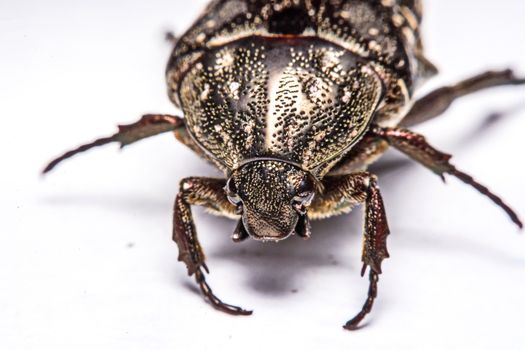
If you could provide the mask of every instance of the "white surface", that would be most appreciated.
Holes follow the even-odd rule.
[[[232,317],[215,311],[205,304],[185,272],[170,237],[172,202],[181,178],[192,175],[214,175],[215,171],[166,134],[117,152],[115,145],[99,149],[65,163],[43,181],[37,175],[47,160],[72,146],[113,132],[115,124],[132,122],[145,112],[177,113],[166,98],[163,74],[170,47],[162,39],[164,29],[180,31],[190,24],[204,1],[0,1],[0,111],[2,127],[0,151],[2,163],[0,211],[0,349],[264,349],[273,348],[330,349],[519,349],[525,345],[525,239],[499,209],[471,189],[450,178],[447,187],[427,170],[415,164],[379,174],[392,232],[388,242],[391,258],[385,261],[377,303],[362,330],[350,334],[340,327],[361,308],[368,282],[359,277],[361,213],[314,223],[314,237],[306,242],[293,238],[279,244],[233,243],[228,239],[236,223],[195,210],[197,225],[212,270],[209,280],[215,291],[226,301],[256,310],[252,317]],[[438,148],[455,154],[454,162],[490,187],[525,216],[525,194],[523,158],[525,119],[525,88],[502,88],[463,99],[441,119],[419,128]],[[428,55],[443,71],[427,88],[462,78],[486,69],[512,66],[525,76],[523,2],[517,0],[485,1],[427,1],[425,28]],[[515,111],[492,127],[479,129],[486,115],[495,111]]]

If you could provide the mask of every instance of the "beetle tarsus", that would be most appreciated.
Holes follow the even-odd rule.
[[[205,280],[205,276],[202,270],[198,269],[195,273],[195,278],[203,294],[213,307],[218,310],[227,313],[231,315],[241,316],[245,316],[252,315],[253,311],[244,309],[240,307],[228,304],[223,302],[215,295],[210,287]]]
[[[142,139],[162,133],[175,130],[180,127],[184,127],[184,120],[176,116],[148,114],[143,116],[140,120],[132,124],[118,126],[119,131],[111,136],[98,139],[90,143],[82,145],[75,149],[67,152],[50,162],[43,170],[42,174],[48,173],[60,163],[65,160],[75,155],[86,151],[92,148],[108,144],[114,142],[120,142],[121,148]]]
[[[356,330],[360,328],[359,325],[365,317],[372,309],[374,301],[377,296],[377,284],[379,279],[379,275],[372,269],[370,269],[369,276],[369,286],[367,298],[360,312],[353,318],[346,323],[343,327],[348,330]]]
[[[521,229],[523,229],[523,224],[516,212],[511,208],[498,196],[493,193],[485,186],[479,183],[471,176],[455,168],[448,173],[454,176],[463,182],[475,188],[477,191],[486,196],[490,199],[497,205],[504,210],[512,221]]]
[[[76,155],[76,154],[84,152],[92,148],[104,145],[115,141],[113,137],[107,137],[105,138],[101,138],[94,141],[90,143],[82,145],[75,149],[69,151],[60,156],[53,160],[46,166],[42,172],[42,174],[46,174],[55,168],[58,164],[67,159]]]

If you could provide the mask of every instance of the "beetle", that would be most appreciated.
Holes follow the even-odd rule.
[[[71,150],[49,163],[43,172],[47,173],[64,160],[94,147],[117,142],[123,147],[148,137],[171,131],[178,140],[221,170],[226,178],[191,177],[182,180],[174,203],[173,238],[179,249],[179,260],[186,264],[189,276],[194,276],[204,296],[214,308],[235,315],[251,315],[251,311],[222,302],[212,291],[205,278],[209,272],[192,217],[191,205],[201,205],[212,211],[239,220],[231,239],[236,243],[251,238],[261,241],[277,242],[295,234],[306,239],[311,235],[310,221],[350,212],[355,205],[364,204],[365,217],[361,276],[368,271],[369,287],[366,300],[361,310],[343,326],[353,331],[371,310],[376,296],[382,261],[389,256],[386,244],[389,229],[377,177],[366,170],[391,146],[442,177],[453,176],[474,188],[501,208],[519,228],[524,227],[517,214],[495,194],[450,162],[451,156],[432,147],[422,135],[410,131],[410,127],[441,115],[458,98],[490,87],[525,84],[525,80],[516,77],[511,70],[489,71],[449,86],[442,87],[417,100],[413,97],[420,85],[439,72],[425,56],[420,33],[422,14],[421,0],[215,0],[180,38],[171,37],[174,47],[167,66],[166,75],[169,99],[183,112],[184,117],[160,114],[145,115],[136,123],[119,126],[118,132]]]

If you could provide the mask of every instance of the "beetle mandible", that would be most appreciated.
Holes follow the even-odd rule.
[[[386,245],[389,230],[383,202],[376,177],[365,169],[390,147],[395,148],[442,177],[450,175],[473,187],[503,209],[519,228],[523,226],[515,212],[487,188],[450,163],[451,156],[436,149],[409,127],[439,116],[459,97],[495,86],[524,84],[525,79],[517,79],[510,70],[486,72],[455,84],[438,89],[415,101],[413,95],[419,85],[437,73],[437,68],[424,56],[420,30],[422,12],[420,0],[214,0],[181,38],[172,37],[174,47],[166,71],[169,98],[184,113],[184,118],[168,115],[146,115],[134,124],[119,126],[118,133],[81,146],[53,160],[45,169],[44,174],[67,158],[96,146],[118,141],[122,147],[145,138],[166,132],[173,132],[178,140],[224,172],[225,179],[194,177],[183,179],[175,201],[173,235],[179,250],[179,260],[185,262],[189,274],[194,276],[205,298],[217,309],[235,315],[250,315],[251,311],[224,303],[214,294],[204,278],[208,270],[192,217],[191,205],[200,205],[239,221],[232,237],[236,243],[250,237],[257,240],[277,242],[293,234],[307,239],[311,234],[310,220],[349,212],[354,205],[364,204],[365,218],[361,274],[368,272],[370,284],[367,297],[361,311],[344,325],[346,329],[355,330],[374,304],[382,261],[389,256]]]

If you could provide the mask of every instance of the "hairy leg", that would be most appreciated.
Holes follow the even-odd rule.
[[[417,100],[411,109],[400,123],[401,126],[412,126],[432,119],[440,115],[446,111],[455,100],[463,96],[488,88],[506,85],[514,85],[525,84],[525,79],[516,78],[511,70],[504,70],[502,71],[488,71],[468,79],[462,81],[454,85],[442,87]]]
[[[148,137],[154,136],[158,134],[185,128],[185,124],[183,119],[175,116],[167,115],[155,115],[149,114],[142,117],[139,121],[132,124],[118,126],[118,132],[111,136],[98,139],[90,143],[82,145],[75,149],[67,152],[50,162],[43,171],[44,174],[52,170],[53,168],[64,160],[95,147],[105,145],[114,142],[119,142],[121,148]]]
[[[377,284],[381,270],[381,262],[389,256],[386,245],[386,239],[389,234],[388,226],[383,202],[375,176],[365,172],[363,172],[340,176],[329,176],[324,179],[325,191],[312,204],[311,210],[320,212],[324,211],[326,215],[335,209],[343,200],[352,203],[365,203],[364,239],[363,244],[362,258],[363,266],[361,272],[363,277],[368,267],[370,284],[366,301],[358,314],[345,324],[344,328],[350,330],[356,330],[359,324],[371,310],[377,294]]]
[[[202,205],[224,213],[233,214],[236,212],[236,207],[231,204],[227,199],[223,189],[226,183],[224,179],[198,178],[193,177],[181,180],[180,191],[175,200],[173,234],[173,239],[177,244],[179,251],[178,261],[183,261],[186,265],[190,276],[195,274],[195,278],[203,294],[213,307],[221,311],[234,315],[250,315],[252,311],[245,310],[239,307],[224,303],[215,295],[206,281],[204,272],[210,273],[205,263],[205,257],[197,236],[191,210],[191,205]]]
[[[491,192],[488,188],[474,180],[471,176],[459,170],[450,163],[451,155],[438,151],[429,144],[423,136],[406,129],[397,127],[393,128],[383,128],[375,126],[371,130],[372,133],[384,139],[391,145],[431,170],[438,175],[444,180],[444,174],[449,174],[459,179],[463,182],[473,187],[478,191],[490,199],[505,211],[510,218],[521,229],[523,225],[518,216],[501,198]]]

